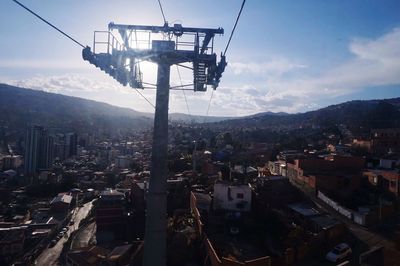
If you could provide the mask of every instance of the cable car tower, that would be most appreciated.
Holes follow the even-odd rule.
[[[158,64],[156,101],[151,162],[151,173],[147,201],[147,206],[143,264],[147,266],[166,265],[166,230],[167,224],[166,220],[167,206],[166,190],[167,178],[168,112],[170,81],[170,67],[175,64],[192,63],[193,77],[193,91],[206,91],[208,84],[215,90],[218,86],[221,77],[227,64],[224,55],[221,54],[219,63],[213,48],[215,34],[224,34],[223,28],[212,29],[204,28],[188,28],[178,24],[169,27],[168,22],[161,26],[126,25],[110,23],[107,31],[95,31],[94,37],[93,52],[88,46],[83,49],[82,54],[84,60],[88,61],[114,78],[124,86],[128,85],[133,88],[143,88],[142,73],[139,66],[140,61],[149,61]],[[103,39],[99,41],[99,35],[103,35]],[[115,37],[114,32],[119,34],[119,38]],[[143,36],[148,36],[144,41]],[[100,46],[104,49],[99,51]]]

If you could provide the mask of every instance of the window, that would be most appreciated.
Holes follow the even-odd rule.
[[[237,193],[237,198],[239,199],[243,199],[244,198],[244,194],[242,193]]]

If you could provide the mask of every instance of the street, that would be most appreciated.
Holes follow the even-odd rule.
[[[384,251],[386,260],[384,265],[400,265],[400,263],[398,260],[400,257],[400,252],[396,248],[396,244],[392,241],[377,233],[372,231],[367,228],[357,224],[352,221],[339,213],[331,207],[324,202],[318,198],[312,193],[306,191],[300,186],[294,182],[290,182],[295,186],[301,190],[310,200],[314,202],[320,211],[331,214],[331,216],[344,223],[349,230],[353,235],[359,242],[358,244],[351,247],[353,249],[353,253],[351,257],[351,261],[352,265],[358,263],[358,259],[359,255],[367,250],[372,248],[381,246],[385,247]],[[365,247],[360,245],[360,242],[366,245]]]
[[[71,250],[77,249],[79,248],[86,247],[94,240],[96,231],[96,222],[92,222],[90,223],[85,225],[79,229],[71,243]]]
[[[78,229],[80,221],[86,218],[93,206],[93,201],[92,201],[85,204],[81,207],[76,207],[73,211],[71,220],[75,224],[68,226],[68,230],[65,236],[58,241],[54,247],[44,249],[40,256],[36,259],[36,265],[41,265],[45,266],[52,265],[59,265],[58,260],[63,248],[64,244],[68,239],[72,232]]]

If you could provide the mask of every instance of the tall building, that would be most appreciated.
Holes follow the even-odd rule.
[[[34,174],[40,169],[46,169],[50,167],[53,161],[53,148],[54,142],[53,137],[48,135],[47,131],[41,126],[33,126],[27,130],[25,145],[25,149],[24,164],[25,174]]]
[[[66,150],[66,156],[64,157],[68,158],[74,156],[78,155],[77,154],[78,137],[76,133],[69,133],[65,134],[65,143],[66,147],[65,152]]]

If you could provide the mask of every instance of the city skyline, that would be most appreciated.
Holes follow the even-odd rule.
[[[227,55],[228,65],[211,104],[210,115],[221,116],[239,116],[268,111],[303,112],[350,100],[399,97],[400,64],[397,58],[400,54],[400,25],[399,4],[395,1],[374,2],[354,1],[350,3],[303,1],[298,3],[261,1],[248,1]],[[100,101],[145,112],[153,112],[152,107],[130,88],[124,87],[81,59],[81,49],[11,1],[0,3],[2,17],[0,31],[9,39],[0,45],[0,82]],[[156,1],[121,2],[120,6],[99,0],[95,6],[88,3],[46,2],[22,1],[29,7],[85,44],[91,45],[94,30],[106,29],[108,22],[162,25],[162,18]],[[216,39],[216,52],[222,51],[227,41],[240,5],[240,1],[228,2],[165,1],[163,5],[167,20],[172,23],[181,23],[185,26],[220,27],[225,28],[225,35]],[[191,114],[205,115],[211,89],[204,93],[186,92]],[[178,91],[171,93],[170,112],[188,113],[182,93]],[[144,66],[144,79],[150,81],[154,79],[155,66]],[[153,90],[144,90],[144,95],[154,103],[155,95]],[[183,83],[191,83],[190,73],[182,71]],[[176,71],[172,69],[171,85],[179,84]],[[8,26],[12,20],[13,28]],[[102,14],[94,16],[87,14]]]

